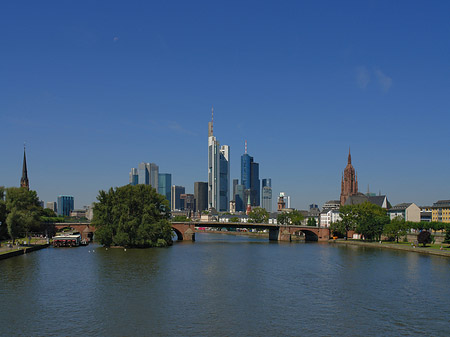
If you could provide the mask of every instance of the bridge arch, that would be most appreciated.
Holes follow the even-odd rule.
[[[184,240],[183,239],[183,235],[177,228],[172,226],[172,228],[173,234],[174,232],[177,237],[177,240],[180,241]]]

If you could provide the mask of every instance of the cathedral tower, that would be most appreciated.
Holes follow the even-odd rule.
[[[351,162],[351,154],[349,148],[348,163],[341,179],[341,186],[340,205],[344,205],[348,197],[354,195],[358,193],[358,185],[356,172]]]

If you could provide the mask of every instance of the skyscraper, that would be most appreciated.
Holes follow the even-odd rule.
[[[59,195],[57,198],[57,214],[60,215],[66,216],[70,216],[70,212],[74,209],[74,198],[73,196],[63,195]]]
[[[185,194],[185,188],[186,187],[173,185],[171,188],[171,199],[172,197],[171,207],[172,211],[176,210],[180,210],[183,208],[181,202],[181,194]]]
[[[201,212],[208,209],[208,183],[206,182],[195,182],[194,185],[195,210],[197,212]]]
[[[135,184],[136,186],[139,182],[139,180],[138,169],[134,168],[132,168],[129,174],[129,183],[134,186]]]
[[[158,193],[165,196],[166,198],[169,202],[170,205],[172,201],[171,198],[171,189],[172,183],[171,185],[172,179],[171,174],[163,173],[158,175],[159,179],[158,184]]]
[[[260,189],[259,168],[259,164],[255,162],[253,158],[247,152],[247,143],[245,140],[245,153],[241,157],[241,183],[244,187],[244,200],[248,200],[248,196],[250,196],[250,200],[251,206],[260,206]]]
[[[269,212],[269,213],[272,212],[272,193],[271,180],[270,178],[268,179],[262,179],[262,206],[265,210]]]
[[[137,174],[137,183],[140,184],[150,185],[158,191],[159,178],[158,174],[159,174],[159,166],[153,163],[145,163],[143,162],[138,165]],[[131,184],[133,169],[130,173],[130,182]],[[135,179],[134,175],[132,179]]]
[[[214,208],[218,211],[227,211],[229,204],[229,185],[230,169],[229,171],[230,163],[230,148],[226,145],[220,146],[219,142],[213,134],[213,108],[212,110],[212,120],[208,124],[208,208]]]

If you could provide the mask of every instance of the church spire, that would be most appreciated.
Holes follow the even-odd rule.
[[[349,151],[348,160],[348,164],[351,164],[351,159],[350,146],[349,147]]]
[[[29,182],[27,172],[26,156],[26,152],[25,145],[24,146],[24,153],[23,164],[22,175],[20,183],[20,186],[25,188],[29,189]]]

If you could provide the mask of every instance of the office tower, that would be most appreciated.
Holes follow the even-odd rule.
[[[172,200],[171,203],[171,207],[172,211],[176,210],[180,210],[182,209],[181,198],[180,199],[181,194],[185,194],[185,188],[186,187],[173,185],[171,188],[171,196]]]
[[[146,167],[149,173],[149,184],[158,191],[159,183],[159,166],[153,163],[146,163]]]
[[[132,168],[129,174],[129,183],[134,186],[135,184],[136,186],[139,182],[139,180],[138,169],[134,168]]]
[[[244,204],[245,197],[244,193],[245,189],[245,186],[241,184],[237,185],[236,186],[236,190],[234,196],[235,204],[235,208],[236,212],[243,212],[245,209],[245,202]]]
[[[226,145],[220,146],[219,142],[213,134],[213,108],[212,111],[212,120],[208,124],[208,209],[214,208],[218,211],[227,211],[229,204],[229,180],[230,174],[229,170],[230,164],[230,148]]]
[[[149,184],[149,175],[148,171],[144,162],[143,162],[138,165],[138,184],[142,184],[147,185]]]
[[[56,213],[57,211],[57,203],[55,202],[47,202],[46,204],[46,208],[50,209]]]
[[[244,200],[247,200],[250,195],[250,200],[251,206],[260,206],[260,191],[259,168],[259,164],[255,162],[253,158],[247,152],[247,141],[245,141],[245,153],[241,157],[241,184],[245,187],[244,196]]]
[[[208,209],[208,183],[206,182],[195,182],[194,185],[195,210],[197,212],[201,212]]]
[[[195,199],[193,194],[182,194],[180,195],[181,205],[181,210],[184,210],[190,212],[194,212],[195,204]]]
[[[272,212],[272,191],[271,180],[270,178],[268,179],[262,179],[262,206],[265,210],[269,212],[269,213]]]
[[[230,179],[230,149],[228,145],[223,145],[220,149],[220,175],[219,173],[220,179],[220,185],[219,192],[220,198],[219,207],[219,211],[227,211],[229,207],[230,193],[229,189],[230,183],[229,185]]]
[[[239,179],[233,179],[232,184],[233,188],[232,186],[232,200],[235,200],[236,188],[237,185],[239,185]]]
[[[158,192],[159,194],[164,195],[169,202],[170,205],[172,201],[171,198],[171,189],[172,183],[171,185],[172,179],[171,174],[163,173],[158,175],[159,179],[158,180]]]
[[[24,149],[23,166],[22,175],[20,183],[20,187],[27,188],[25,189],[29,190],[29,182],[27,172],[26,153],[24,145]]]
[[[138,165],[138,184],[141,184],[150,185],[158,191],[159,175],[158,177],[159,171],[159,166],[153,163],[145,163],[143,162]],[[131,181],[131,172],[130,174],[130,183]],[[132,171],[133,173],[133,168]]]
[[[74,196],[60,195],[57,198],[57,214],[61,216],[70,216],[70,212],[74,209]]]

